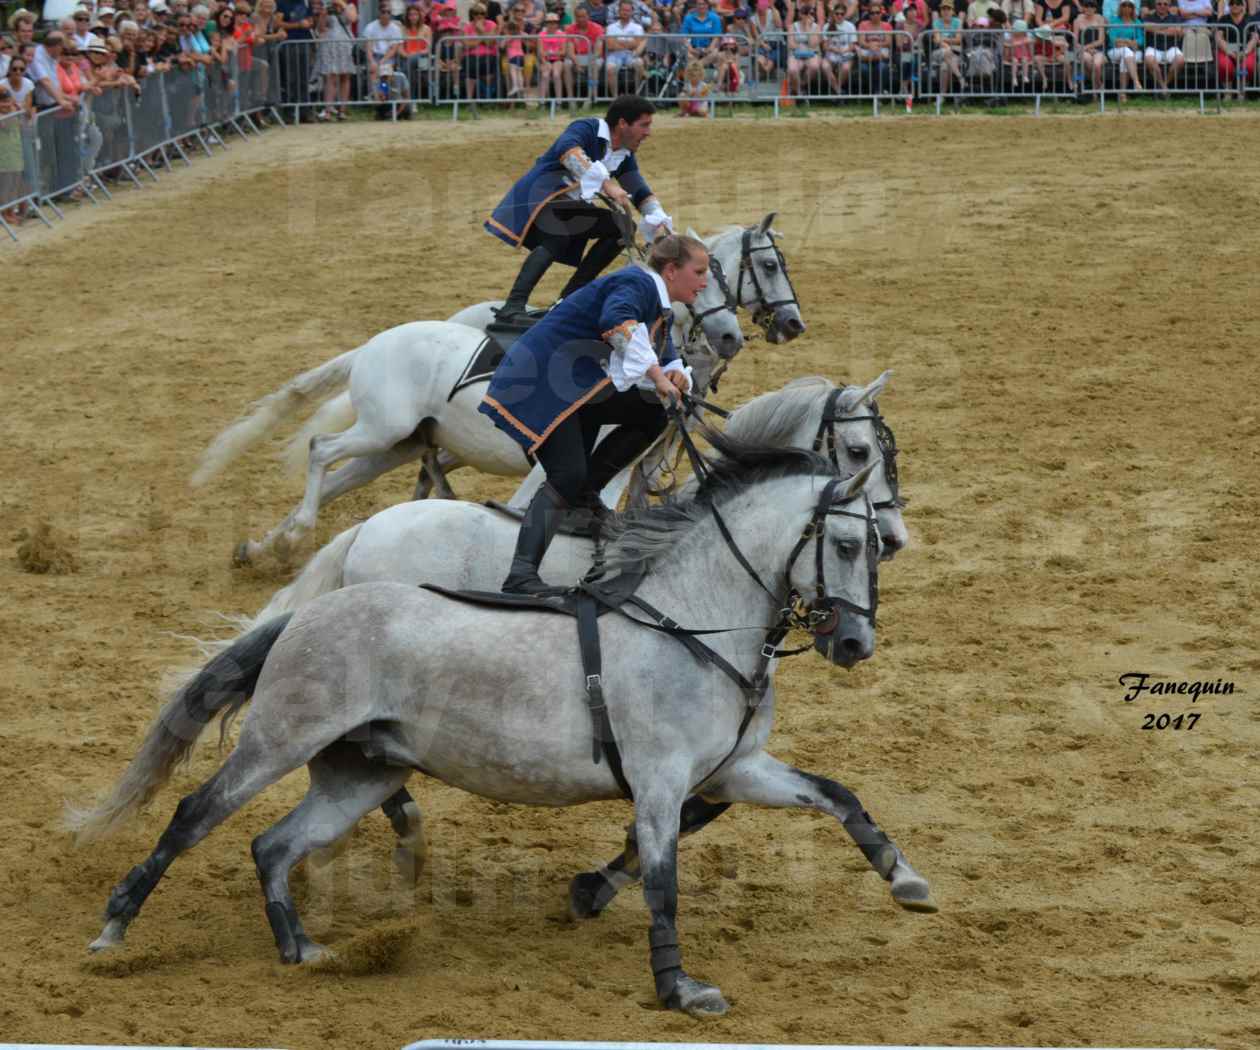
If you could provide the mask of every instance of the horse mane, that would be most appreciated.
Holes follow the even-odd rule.
[[[605,526],[605,569],[610,572],[634,570],[669,552],[695,525],[710,518],[711,507],[761,483],[789,476],[836,476],[835,468],[827,458],[808,449],[745,442],[698,422],[691,433],[700,433],[719,455],[708,460],[707,476],[692,499],[633,511],[617,516]]]
[[[802,418],[821,409],[821,403],[836,386],[831,380],[821,376],[806,376],[794,379],[780,389],[763,394],[740,406],[731,413],[725,428],[726,436],[746,444],[759,445],[783,445],[794,433]],[[859,392],[860,387],[844,387],[845,391]]]
[[[718,241],[737,233],[741,235],[750,227],[738,224],[732,224],[723,227],[711,234],[700,238],[710,252]],[[771,238],[777,238],[781,235],[772,226],[769,231]],[[754,228],[759,224],[754,223]]]

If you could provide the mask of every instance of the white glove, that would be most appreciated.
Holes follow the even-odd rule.
[[[672,218],[666,214],[658,203],[653,201],[643,215],[639,225],[639,233],[647,242],[664,233],[673,233]]]

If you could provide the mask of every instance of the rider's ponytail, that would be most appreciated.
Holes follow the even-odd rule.
[[[662,272],[667,263],[683,264],[689,261],[699,253],[706,253],[707,249],[704,243],[695,237],[679,234],[670,234],[654,240],[650,246],[649,265],[658,273]]]

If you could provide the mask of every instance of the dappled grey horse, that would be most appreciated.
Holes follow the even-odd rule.
[[[402,786],[414,770],[493,800],[553,806],[624,797],[610,762],[592,761],[591,709],[598,686],[634,805],[634,842],[650,914],[650,962],[659,1001],[699,1017],[729,1009],[719,989],[685,973],[677,931],[677,844],[684,800],[693,793],[718,806],[739,802],[818,809],[838,819],[900,904],[915,911],[933,909],[928,885],[842,784],[784,765],[763,750],[773,723],[779,644],[794,625],[812,632],[812,648],[840,667],[874,654],[879,539],[873,512],[862,490],[872,468],[844,481],[823,457],[808,451],[742,447],[713,432],[708,439],[721,454],[693,500],[642,512],[621,522],[605,553],[608,574],[645,572],[634,600],[602,620],[602,676],[585,675],[569,618],[550,612],[487,610],[403,584],[379,583],[345,588],[258,627],[215,658],[168,701],[112,793],[93,809],[68,815],[82,840],[114,827],[153,796],[216,714],[227,724],[253,698],[235,749],[211,779],[181,801],[151,854],[112,890],[96,951],[117,945],[172,861],[267,786],[306,764],[311,785],[300,805],[251,844],[271,927],[284,962],[305,962],[326,953],[304,933],[288,884],[291,868],[313,850],[330,844]]]
[[[518,530],[516,522],[499,512],[471,502],[421,500],[395,505],[339,534],[309,560],[294,581],[278,591],[265,607],[241,627],[248,630],[342,586],[374,581],[429,582],[449,587],[497,590],[512,555]],[[892,376],[887,370],[870,383],[839,387],[823,377],[802,377],[737,407],[726,422],[725,433],[735,440],[756,445],[810,447],[827,454],[837,470],[846,475],[874,465],[866,491],[876,509],[883,557],[889,559],[909,543],[897,478],[897,443],[876,402]],[[394,861],[405,879],[414,880],[423,864],[423,815],[404,787],[382,807],[399,837]],[[591,567],[595,548],[590,538],[562,535],[555,539],[541,568],[545,579],[574,582]],[[594,872],[574,882],[573,912],[579,916],[593,914],[594,900],[607,903],[614,885],[599,886]],[[683,486],[679,496],[693,495],[697,478]],[[328,858],[321,852],[313,860],[321,864]],[[615,860],[610,866],[619,871],[624,866]]]

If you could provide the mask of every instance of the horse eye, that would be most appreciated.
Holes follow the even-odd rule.
[[[849,445],[846,449],[849,456],[856,461],[864,461],[869,457],[870,453],[869,447],[864,445]]]
[[[768,273],[774,273],[777,269],[777,263],[773,261],[768,260],[763,263],[764,270]]]

